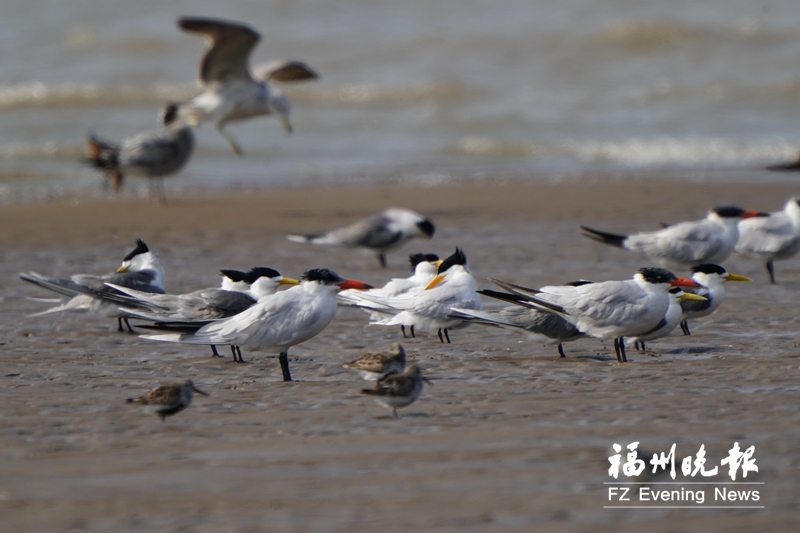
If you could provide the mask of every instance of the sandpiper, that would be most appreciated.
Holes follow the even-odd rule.
[[[393,343],[386,351],[374,353],[367,353],[353,361],[343,365],[346,368],[358,371],[362,378],[369,381],[379,380],[389,375],[402,373],[406,366],[406,350],[398,343]]]
[[[421,369],[416,365],[410,365],[400,374],[391,374],[378,381],[375,389],[362,389],[363,394],[375,396],[376,399],[392,408],[394,417],[398,419],[397,408],[407,406],[414,402],[420,396],[423,386],[423,381],[430,383],[430,380],[422,376]]]
[[[127,403],[135,403],[147,406],[148,411],[155,412],[164,421],[167,417],[175,414],[183,410],[191,404],[193,397],[193,391],[206,396],[210,395],[196,388],[191,379],[181,383],[173,383],[161,386],[146,394],[138,398],[131,398],[126,400]]]

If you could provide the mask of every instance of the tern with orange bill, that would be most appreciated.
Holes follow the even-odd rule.
[[[338,308],[335,294],[344,289],[369,289],[373,287],[359,281],[346,279],[330,270],[322,268],[307,271],[302,275],[300,284],[289,289],[261,299],[255,305],[240,313],[229,318],[215,321],[201,327],[188,327],[181,330],[181,326],[155,325],[150,328],[167,330],[173,333],[148,335],[142,336],[151,340],[200,345],[229,345],[269,352],[278,353],[284,382],[292,380],[288,362],[288,351],[291,347],[311,339],[323,331],[333,319]]]
[[[364,293],[364,299],[377,305],[368,308],[369,303],[364,304],[365,308],[384,314],[386,318],[371,323],[383,325],[397,325],[410,328],[411,337],[416,336],[416,331],[436,332],[442,343],[450,343],[449,330],[462,328],[468,326],[470,322],[450,316],[452,307],[471,309],[482,309],[482,303],[477,291],[476,282],[469,269],[466,256],[459,247],[455,252],[441,263],[435,276],[423,290],[399,297],[381,297]]]
[[[631,280],[582,284],[578,286],[549,286],[533,289],[495,279],[491,280],[505,290],[523,297],[526,305],[539,310],[557,314],[575,326],[580,332],[596,338],[613,340],[618,362],[627,362],[624,337],[639,335],[649,332],[659,324],[667,312],[670,303],[669,288],[674,287],[700,287],[696,281],[678,276],[663,268],[645,267],[639,269]]]
[[[767,216],[766,213],[730,205],[722,205],[712,208],[705,219],[671,225],[659,231],[645,232],[628,235],[616,234],[581,226],[585,236],[602,243],[642,253],[662,267],[673,270],[687,270],[696,265],[706,263],[721,263],[730,256],[739,238],[738,222],[744,219]]]

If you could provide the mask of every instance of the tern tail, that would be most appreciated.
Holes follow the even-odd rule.
[[[623,235],[600,231],[584,226],[579,226],[583,232],[584,236],[603,243],[622,248],[624,247],[624,242],[628,237],[627,235]]]

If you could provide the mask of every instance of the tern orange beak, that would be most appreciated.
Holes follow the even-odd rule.
[[[766,217],[771,215],[768,213],[755,210],[748,210],[742,215],[742,219],[757,217]]]
[[[431,289],[435,287],[445,279],[445,275],[444,274],[440,274],[435,277],[431,281],[426,287],[426,290]]]
[[[673,286],[686,287],[701,287],[703,286],[691,279],[683,277],[677,277],[677,279],[669,282],[669,284]]]
[[[340,288],[345,289],[368,290],[373,288],[372,286],[363,282],[355,280],[348,279],[343,282],[338,284],[337,284]]]

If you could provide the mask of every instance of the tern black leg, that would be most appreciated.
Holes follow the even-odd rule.
[[[618,360],[618,362],[621,362],[621,359],[619,349],[619,341],[616,337],[613,342],[615,351],[615,354]]]
[[[439,329],[437,333],[441,343],[443,343],[445,342],[443,337],[442,330],[443,329]]]
[[[412,324],[410,327],[411,337],[414,338],[415,338],[415,334],[414,327]]]
[[[282,352],[279,356],[279,360],[281,368],[283,375],[283,381],[287,382],[288,381],[292,381],[292,378],[289,369],[288,356],[288,352]]]
[[[215,345],[211,345],[211,346],[213,357],[224,357],[219,354]]]
[[[401,325],[401,330],[404,338],[408,338],[406,334],[405,325]]]
[[[378,258],[380,265],[384,268],[388,267],[387,266],[387,261],[386,256],[384,253],[380,253],[379,255],[378,253]]]
[[[767,271],[770,279],[771,284],[776,284],[775,276],[774,271],[774,265],[772,261],[768,261],[766,264]]]
[[[680,324],[681,329],[683,333],[687,336],[691,335],[687,320],[683,320]]]
[[[559,343],[558,346],[558,352],[561,358],[566,358],[562,343]]]
[[[626,352],[625,348],[624,337],[620,337],[619,340],[619,345],[620,351],[622,358],[622,362],[627,362]]]
[[[447,343],[450,344],[451,342],[449,335],[449,333],[447,329],[443,329],[444,333]]]
[[[397,412],[397,408],[395,407],[393,407],[393,414],[395,419],[399,419],[398,413]]]
[[[125,326],[126,326],[129,333],[134,334],[136,333],[129,323],[128,319],[127,317],[122,319],[124,322]]]
[[[232,351],[235,363],[246,363],[243,358],[241,352],[241,350],[239,346],[231,346]]]
[[[118,317],[118,332],[123,332],[125,331],[123,327],[122,318],[120,317]]]

